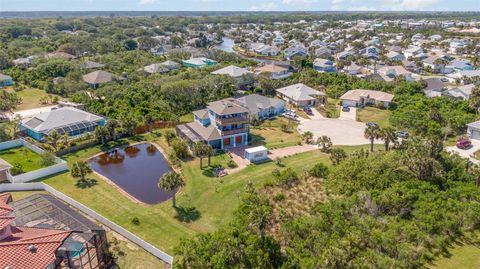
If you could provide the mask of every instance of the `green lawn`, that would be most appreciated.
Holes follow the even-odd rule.
[[[31,88],[27,87],[27,88],[21,91],[17,91],[16,94],[20,97],[22,98],[22,103],[16,107],[15,111],[30,109],[45,106],[52,105],[50,104],[41,104],[39,99],[50,96],[49,95],[49,94],[43,90],[42,90],[35,88]],[[13,87],[9,87],[5,89],[8,91],[13,92]]]
[[[80,202],[85,204],[111,220],[122,226],[161,249],[170,253],[182,237],[190,237],[199,232],[206,232],[213,231],[221,225],[229,222],[239,202],[239,197],[246,183],[251,180],[255,186],[260,187],[266,182],[274,179],[271,173],[275,166],[274,162],[269,162],[257,165],[251,165],[238,172],[219,179],[206,176],[199,168],[199,162],[197,158],[183,164],[183,174],[186,180],[186,185],[177,196],[178,207],[193,208],[198,219],[188,222],[179,221],[170,201],[158,205],[148,206],[137,204],[129,199],[103,180],[92,175],[99,183],[91,188],[82,189],[75,186],[75,181],[68,172],[43,180],[48,184]],[[310,167],[319,161],[329,163],[329,156],[316,150],[289,157],[284,159],[285,165],[298,171]],[[101,151],[101,147],[94,147],[64,156],[69,163],[81,159],[85,159]],[[169,148],[162,137],[155,137],[149,134],[137,137],[138,140],[153,141],[163,148],[165,152],[169,152]],[[213,163],[224,163],[229,159],[222,155],[213,157]],[[140,225],[136,226],[131,223],[131,217],[139,217]],[[360,147],[346,147],[350,151]]]
[[[280,148],[292,146],[297,145],[302,140],[300,135],[297,131],[298,124],[294,122],[289,122],[286,118],[278,117],[278,118],[263,121],[260,126],[251,126],[252,144],[255,145],[263,145],[270,149]],[[282,131],[281,126],[284,125],[289,125],[290,124],[291,128],[291,132],[286,132]]]
[[[387,127],[392,125],[389,123],[389,119],[391,112],[388,110],[384,109],[380,109],[372,107],[367,107],[363,108],[357,109],[357,120],[361,122],[372,122],[376,123],[381,127]]]
[[[22,147],[13,148],[1,151],[0,152],[0,158],[3,159],[12,165],[19,164],[22,166],[24,172],[28,172],[43,168],[41,164],[41,160],[42,160],[40,155],[27,148],[22,146]]]
[[[461,244],[457,245],[453,248],[449,249],[451,255],[448,257],[442,257],[434,261],[428,268],[431,269],[467,269],[480,268],[480,243],[477,239],[476,242],[472,242],[468,244]]]

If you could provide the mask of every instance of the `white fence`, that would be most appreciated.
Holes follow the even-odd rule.
[[[61,172],[68,170],[68,166],[65,161],[55,156],[55,164],[51,166],[13,176],[7,173],[7,177],[10,182],[15,183],[23,183],[28,182]],[[23,146],[33,151],[38,154],[41,154],[45,152],[44,150],[22,139],[17,139],[0,143],[0,151],[12,148]]]
[[[144,249],[148,252],[170,265],[173,265],[173,257],[162,251],[125,229],[109,220],[93,210],[62,193],[45,183],[37,182],[35,183],[22,183],[0,184],[0,192],[21,191],[41,190],[49,192],[49,193],[68,204],[87,215],[95,219],[99,222],[113,230]]]

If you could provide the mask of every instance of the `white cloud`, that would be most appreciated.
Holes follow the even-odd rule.
[[[331,8],[334,10],[362,11],[371,10],[393,10],[397,11],[410,10],[426,10],[431,9],[435,7],[439,0],[365,0],[361,1],[355,0],[331,0]]]
[[[292,5],[306,5],[316,3],[319,1],[317,0],[283,0],[282,2],[283,4]]]
[[[276,9],[276,4],[273,2],[270,2],[259,5],[254,5],[250,7],[250,11],[270,11],[274,10],[275,7]]]
[[[403,0],[400,5],[401,5],[402,9],[407,10],[423,9],[432,7],[432,6],[438,2],[438,0]]]
[[[156,0],[140,0],[139,3],[141,5],[146,5],[155,3]]]

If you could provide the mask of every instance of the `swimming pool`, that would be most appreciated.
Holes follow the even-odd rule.
[[[115,149],[97,156],[90,160],[90,165],[93,170],[102,176],[107,178],[120,188],[130,195],[141,202],[148,204],[155,204],[163,202],[171,198],[173,193],[168,193],[158,188],[158,182],[162,175],[170,171],[171,168],[162,153],[153,145],[149,143],[143,143],[121,148]]]

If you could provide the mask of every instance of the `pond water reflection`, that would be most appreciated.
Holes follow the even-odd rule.
[[[158,181],[164,173],[169,172],[171,168],[163,155],[154,145],[148,143],[145,143],[118,149],[115,149],[91,159],[90,163],[92,170],[109,179],[126,192],[140,201],[149,204],[155,204],[171,199],[172,193],[165,192],[158,188]]]

